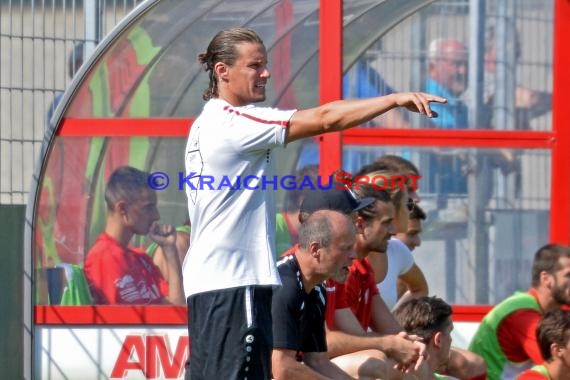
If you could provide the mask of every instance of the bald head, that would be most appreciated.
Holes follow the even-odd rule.
[[[308,249],[312,242],[318,242],[321,247],[327,247],[331,244],[333,237],[342,234],[350,234],[354,235],[356,233],[353,221],[346,215],[337,211],[329,210],[318,210],[310,215],[301,226],[299,230],[299,244],[301,248]]]
[[[348,267],[355,256],[354,250],[356,231],[353,219],[337,211],[327,210],[319,210],[310,215],[306,221],[302,224],[299,230],[299,243],[300,247],[297,256],[301,270],[305,275],[311,274],[312,285],[323,281],[328,278],[333,278],[339,281],[344,281],[348,272]]]
[[[468,56],[468,49],[461,41],[454,39],[436,39],[431,42],[428,50],[429,64],[429,70],[430,78],[436,81],[454,95],[459,96],[465,91],[467,84]]]

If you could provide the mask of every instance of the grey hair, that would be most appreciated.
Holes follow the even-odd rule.
[[[319,246],[325,248],[330,245],[332,236],[332,227],[330,222],[325,213],[317,211],[309,216],[307,220],[299,227],[299,246],[304,249],[307,249],[312,242],[317,242]]]

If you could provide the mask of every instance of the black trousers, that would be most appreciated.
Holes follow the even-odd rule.
[[[203,380],[221,379],[260,380],[271,379],[271,355],[273,343],[271,310],[272,288],[268,286],[249,286],[201,293],[188,297],[189,333],[191,351],[189,363],[186,368],[185,380]]]

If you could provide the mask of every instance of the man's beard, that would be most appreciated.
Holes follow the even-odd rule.
[[[555,279],[555,284],[553,289],[552,290],[552,296],[555,302],[556,302],[561,305],[570,305],[570,296],[566,290],[565,292],[566,289],[559,286],[558,285],[557,281]]]

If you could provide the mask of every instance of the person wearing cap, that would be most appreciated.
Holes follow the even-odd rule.
[[[409,299],[418,298],[428,295],[428,285],[422,270],[416,263],[410,249],[398,238],[398,234],[407,231],[412,220],[412,216],[420,210],[418,203],[421,199],[417,193],[417,179],[421,177],[418,168],[411,162],[401,157],[392,155],[383,155],[373,163],[363,166],[356,175],[378,176],[375,184],[387,189],[396,210],[394,220],[396,228],[396,236],[389,240],[386,252],[376,251],[370,251],[366,259],[371,265],[374,271],[378,290],[382,299],[390,310]],[[448,375],[464,379],[484,379],[486,374],[486,366],[484,360],[478,355],[457,347],[452,346],[446,367]],[[396,185],[396,179],[402,175],[407,176],[406,189]],[[415,242],[420,238],[416,236]]]
[[[365,197],[359,198],[354,191],[343,183],[337,182],[333,182],[328,189],[305,190],[303,199],[300,206],[299,215],[299,220],[301,224],[310,215],[319,210],[334,210],[349,215],[353,214],[356,217],[356,212],[372,204],[376,201],[374,197]]]
[[[355,227],[350,217],[338,211],[320,210],[315,212],[299,227],[299,244],[294,253],[283,258],[278,263],[277,268],[281,277],[283,286],[277,289],[273,296],[271,311],[273,319],[273,348],[272,357],[273,377],[280,380],[315,379],[333,378],[338,379],[353,379],[329,360],[325,335],[325,289],[323,281],[331,277],[345,277],[354,254]]]
[[[304,190],[302,200],[300,205],[298,218],[301,226],[314,212],[321,210],[332,210],[340,212],[355,219],[357,215],[357,211],[366,207],[374,203],[376,199],[369,197],[360,199],[352,190],[347,188],[343,183],[333,182],[329,189],[308,189]],[[291,256],[299,247],[298,243],[281,253],[281,257]]]
[[[337,365],[353,376],[376,378],[398,378],[403,376],[403,372],[414,371],[420,376],[427,369],[421,365],[425,352],[425,345],[412,336],[407,335],[399,325],[378,293],[372,267],[365,259],[369,252],[374,251],[385,252],[390,238],[395,232],[393,223],[395,212],[390,196],[385,190],[376,189],[370,185],[359,185],[358,195],[365,199],[372,198],[375,202],[357,211],[355,222],[357,229],[356,249],[357,257],[349,268],[349,274],[344,284],[336,279],[327,281],[327,342],[329,346],[329,354]]]
[[[404,300],[408,298],[417,298],[428,294],[428,284],[422,271],[417,265],[410,250],[399,240],[392,238],[389,242],[387,252],[370,252],[367,258],[375,272],[375,277],[380,294],[386,304],[392,310],[398,301],[397,284],[398,279],[405,283],[407,290]],[[385,188],[390,195],[396,211],[394,222],[396,229],[396,233],[404,232],[408,229],[409,213],[420,200],[417,194],[417,180],[420,176],[417,168],[410,162],[396,156],[385,156],[372,163],[364,166],[359,170],[356,176],[365,176],[369,178],[374,178],[375,185]],[[404,185],[398,182],[402,176],[409,178]]]
[[[345,370],[351,371],[351,375],[363,378],[367,376],[386,378],[386,373],[391,378],[401,377],[403,373],[393,370],[394,361],[386,361],[386,356],[381,350],[389,352],[402,367],[410,364],[406,361],[414,357],[419,361],[419,354],[423,353],[423,346],[420,342],[414,343],[412,339],[404,334],[389,334],[382,336],[376,333],[364,331],[353,312],[346,303],[343,292],[336,300],[336,285],[344,279],[335,278],[336,281],[330,279],[326,281],[327,306],[326,311],[328,353],[335,363]],[[359,213],[369,209],[385,206],[393,209],[388,196],[384,191],[371,192],[370,196],[358,197],[356,193],[342,184],[334,183],[330,190],[308,190],[300,207],[300,221],[302,225],[311,215],[319,210],[335,210],[351,216],[356,222]],[[349,317],[347,322],[338,326],[341,330],[331,327],[335,322],[335,308],[329,306],[336,304],[344,309],[340,314],[346,313]],[[337,337],[344,340],[341,345],[343,349],[349,348],[345,352],[338,354]],[[299,247],[293,247],[283,255],[290,257]],[[380,236],[380,240],[389,238],[389,234],[385,232]],[[391,224],[389,214],[387,220],[382,221],[384,226]],[[360,363],[361,369],[357,369],[356,362]],[[388,310],[387,318],[393,318]]]

